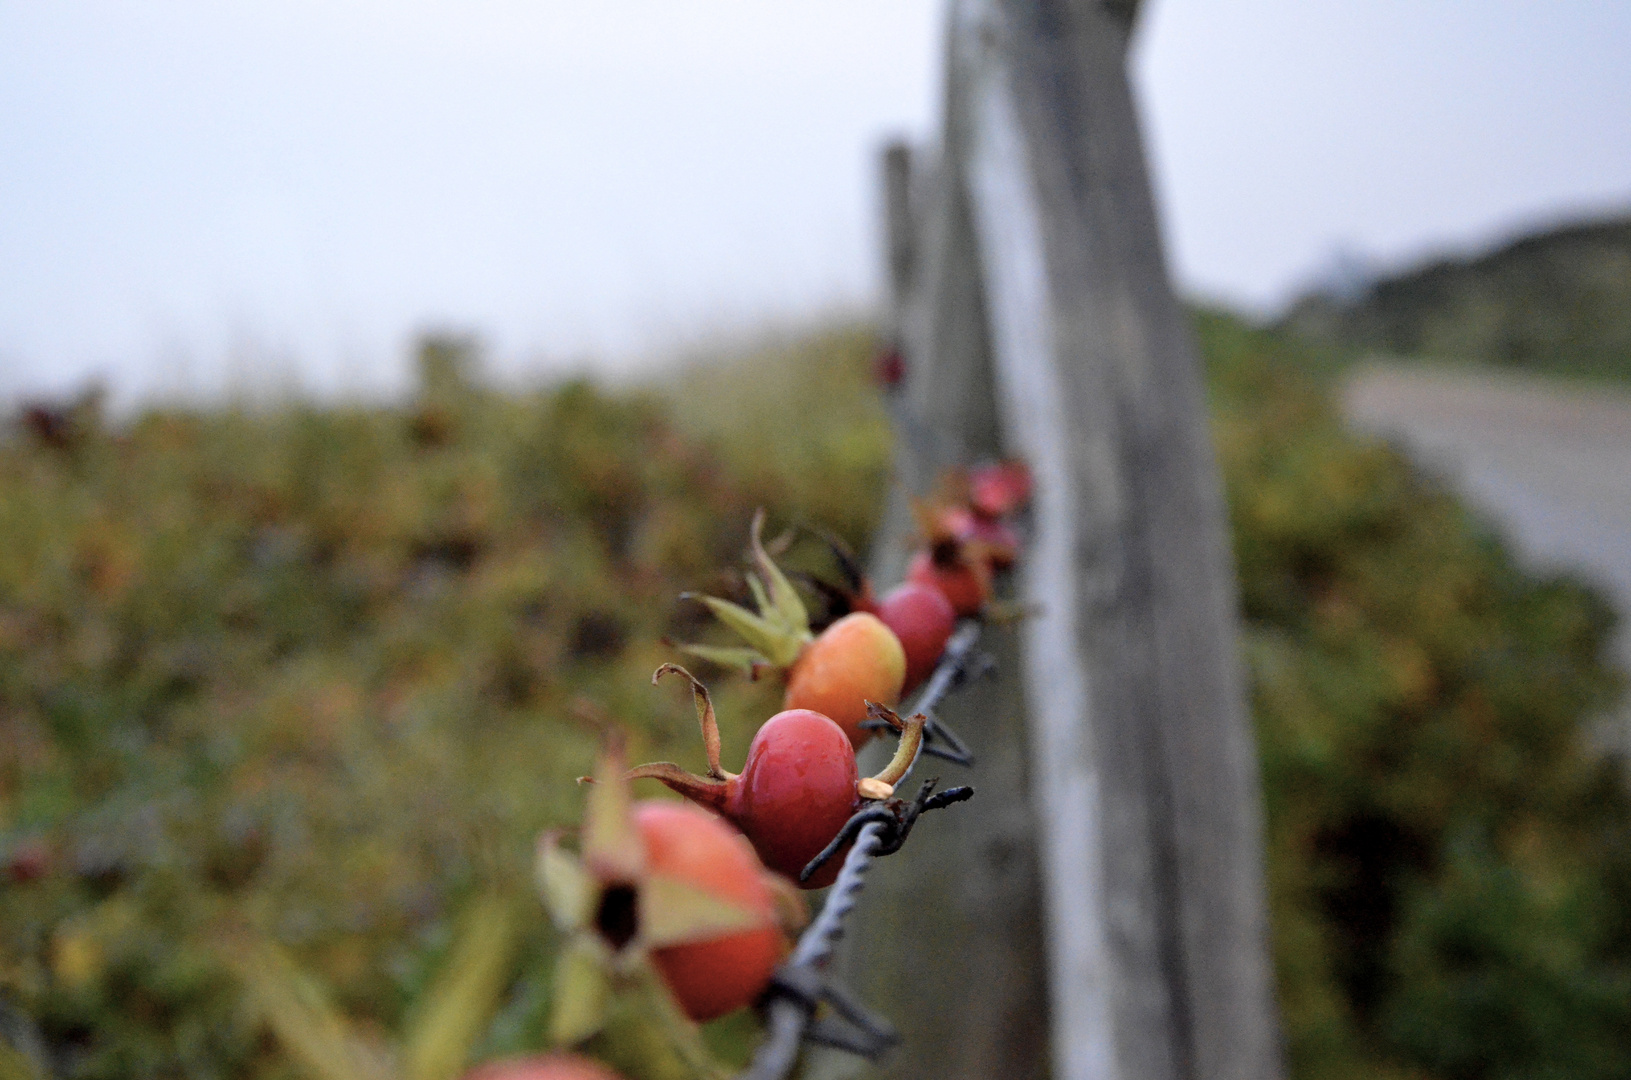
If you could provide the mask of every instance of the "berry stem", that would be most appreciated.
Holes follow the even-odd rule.
[[[891,709],[874,702],[867,702],[868,716],[885,721],[901,735],[893,758],[885,768],[874,777],[862,781],[857,785],[864,796],[870,798],[889,798],[893,793],[893,785],[901,780],[912,768],[923,742],[923,731],[928,717],[919,712],[904,722]]]

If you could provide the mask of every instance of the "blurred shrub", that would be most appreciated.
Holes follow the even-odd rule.
[[[396,1031],[442,952],[461,904],[488,889],[524,890],[537,831],[575,819],[579,801],[572,778],[589,770],[596,717],[611,716],[634,731],[637,755],[700,763],[688,697],[649,686],[667,632],[696,629],[677,592],[716,584],[719,567],[738,564],[752,510],[763,503],[778,523],[813,507],[780,499],[780,492],[848,492],[850,535],[867,534],[888,454],[880,417],[869,437],[843,412],[838,455],[761,457],[744,479],[721,440],[681,430],[653,393],[608,393],[581,381],[536,394],[498,395],[478,388],[473,342],[435,336],[421,349],[422,394],[402,409],[289,406],[257,411],[154,411],[112,428],[86,410],[31,409],[0,445],[0,995],[36,1018],[63,1077],[288,1075],[291,1068],[245,1006],[218,947],[242,923],[287,948],[360,1025]],[[540,917],[488,1050],[532,1044],[546,1003],[548,936]],[[798,359],[864,410],[865,347],[854,333],[808,344]],[[738,755],[770,704],[766,688],[733,684],[721,696],[729,752]]]
[[[1518,570],[1497,535],[1388,447],[1348,434],[1307,371],[1300,346],[1211,313],[1199,319],[1213,386],[1216,438],[1229,496],[1268,811],[1270,880],[1282,1008],[1295,1076],[1302,1077],[1590,1078],[1631,1075],[1631,817],[1621,771],[1583,741],[1588,724],[1615,703],[1621,679],[1603,664],[1612,615],[1596,595],[1566,579],[1539,579]]]
[[[697,363],[665,384],[679,425],[706,438],[718,450],[735,479],[765,504],[785,506],[795,519],[819,524],[845,539],[855,550],[864,552],[881,511],[893,447],[892,434],[872,380],[872,364],[878,345],[867,327],[848,327],[765,344],[756,351]]]

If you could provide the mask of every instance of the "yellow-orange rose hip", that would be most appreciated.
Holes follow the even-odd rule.
[[[905,678],[906,656],[898,638],[877,616],[859,611],[839,619],[806,646],[791,669],[783,709],[808,709],[828,716],[842,728],[856,749],[863,745],[874,734],[860,726],[867,716],[867,700],[893,707],[899,700]]]

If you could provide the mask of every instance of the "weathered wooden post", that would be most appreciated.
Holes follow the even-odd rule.
[[[886,167],[896,331],[906,353],[900,487],[888,516],[877,568],[886,581],[897,575],[908,523],[903,492],[923,492],[942,467],[1013,453],[1029,460],[1038,482],[1022,592],[1040,613],[998,642],[1005,679],[961,696],[945,713],[979,752],[977,801],[925,829],[878,878],[855,935],[850,977],[897,1020],[907,1043],[885,1066],[892,1077],[1124,1080],[1274,1080],[1280,1073],[1269,961],[1255,757],[1235,650],[1232,566],[1194,346],[1167,277],[1124,58],[1135,3],[1101,0],[954,0],[951,10],[945,134],[935,165],[908,169],[905,151],[891,150]]]

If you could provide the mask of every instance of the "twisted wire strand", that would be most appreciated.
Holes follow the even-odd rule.
[[[968,619],[963,621],[948,641],[940,661],[916,699],[904,714],[908,717],[923,712],[935,725],[939,723],[934,711],[953,689],[959,686],[966,672],[967,665],[981,636],[982,625],[978,620]],[[910,776],[923,755],[922,747],[897,784],[903,784]]]
[[[862,829],[849,853],[820,913],[802,935],[787,963],[788,967],[819,967],[827,962],[843,933],[845,920],[854,907],[875,853],[881,842],[882,825],[870,823]],[[782,1080],[792,1069],[796,1061],[804,1032],[811,1015],[805,1004],[781,996],[769,1005],[767,1021],[768,1034],[746,1071],[738,1075],[738,1080]]]
[[[973,618],[962,621],[946,644],[940,661],[916,699],[903,713],[908,716],[920,712],[931,713],[957,684],[971,655],[981,636],[982,624]]]

